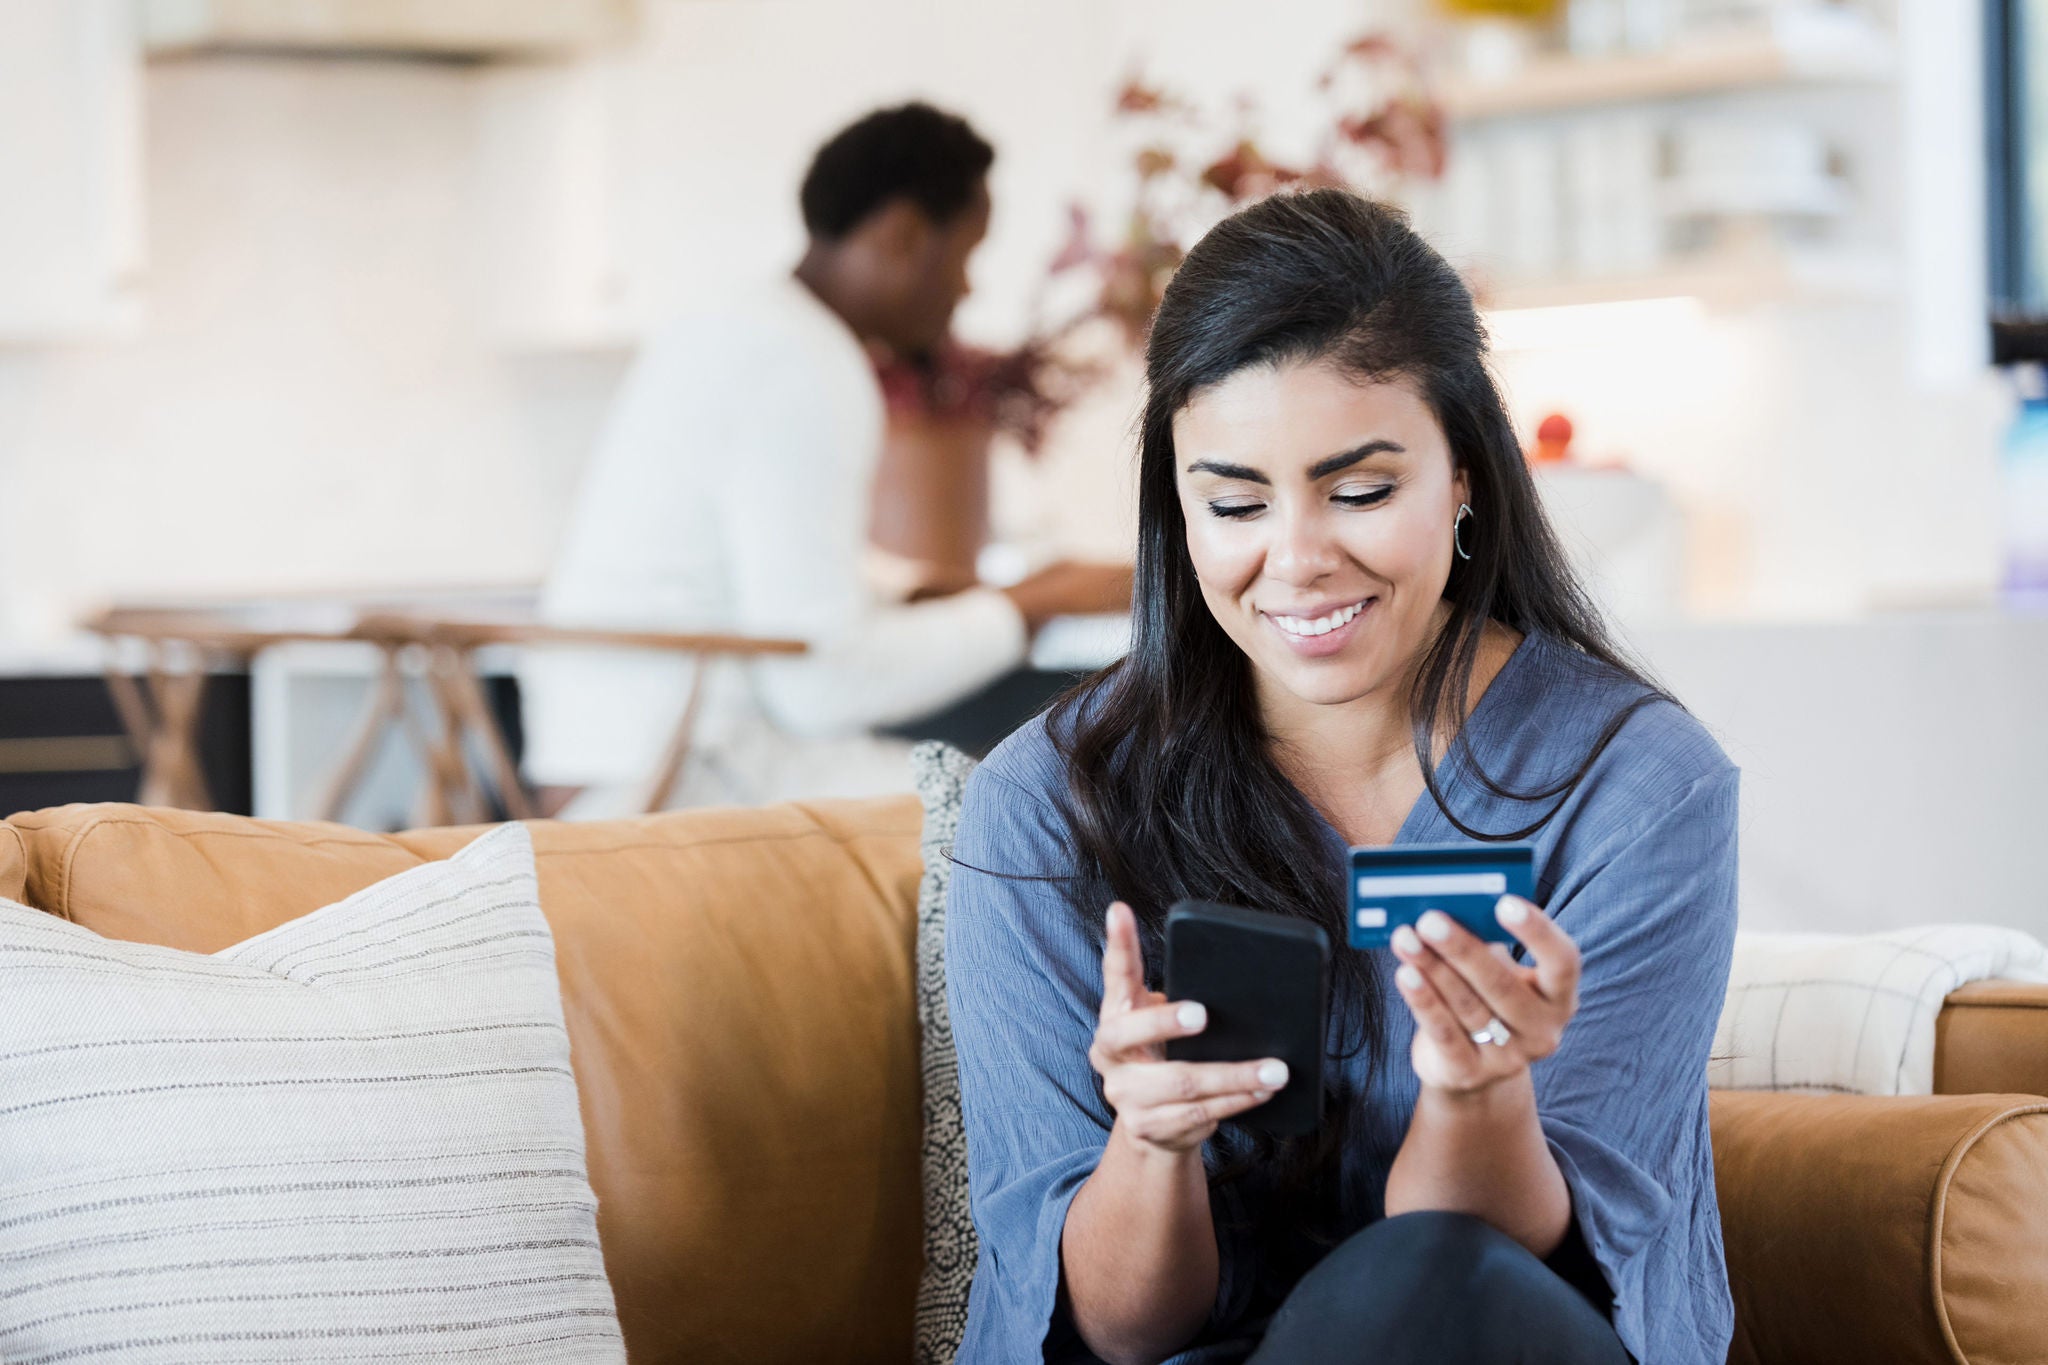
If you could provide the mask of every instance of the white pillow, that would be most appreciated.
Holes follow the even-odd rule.
[[[448,861],[423,865],[211,956],[112,940],[13,901],[0,900],[0,1358],[10,1362],[485,1360],[497,1362],[621,1362],[625,1358],[600,1252],[550,932],[538,906],[530,836],[511,824],[486,834]]]
[[[1728,989],[1712,1052],[1708,1082],[1715,1089],[1797,1091],[1875,1095],[1927,1095],[1933,1092],[1937,1021],[1947,995],[1969,982],[1997,978],[2034,982],[2048,981],[2048,946],[2020,931],[1993,925],[1937,924],[1860,936],[1807,933],[1737,933]]]

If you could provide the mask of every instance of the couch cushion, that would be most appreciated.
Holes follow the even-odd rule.
[[[606,1259],[631,1360],[678,1362],[906,1359],[920,1255],[918,1076],[912,964],[920,807],[908,797],[734,810],[688,811],[631,821],[532,825],[542,905],[553,929]],[[110,936],[212,952],[427,859],[447,857],[477,833],[449,828],[384,837],[335,826],[279,823],[126,806],[82,806],[35,813],[10,821],[26,842],[27,901]]]
[[[1881,1097],[1719,1092],[1712,1096],[1714,1154],[1736,1322],[1730,1365],[2009,1365],[2048,1359],[2048,1320],[2037,1309],[2048,1297],[2048,1101],[2020,1095]]]
[[[519,825],[490,831],[453,859],[411,868],[341,901],[209,956],[105,938],[30,907],[0,902],[0,1178],[0,1354],[17,1361],[188,1356],[343,1361],[392,1352],[416,1358],[456,1353],[530,1365],[622,1365],[625,1358],[604,1272],[550,933],[539,908],[530,841]]]
[[[2048,1096],[2048,985],[1986,980],[1966,986],[1949,995],[1936,1024],[1935,1087],[1936,1093],[2018,1092]]]

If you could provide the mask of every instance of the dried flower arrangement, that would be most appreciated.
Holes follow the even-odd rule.
[[[1188,248],[1211,224],[1248,203],[1282,189],[1335,185],[1387,196],[1405,184],[1440,178],[1446,160],[1445,113],[1429,92],[1418,56],[1391,35],[1373,31],[1347,42],[1316,79],[1316,92],[1329,109],[1327,122],[1306,162],[1288,162],[1272,155],[1255,134],[1259,105],[1247,94],[1232,100],[1224,117],[1133,76],[1117,93],[1114,116],[1136,134],[1134,199],[1122,235],[1112,246],[1098,243],[1091,216],[1079,203],[1069,206],[1069,231],[1035,303],[1029,341],[1005,354],[952,345],[916,364],[898,361],[883,366],[884,387],[892,406],[952,416],[976,416],[1036,452],[1051,420],[1099,378],[1102,365],[1070,355],[1065,343],[1089,323],[1113,322],[1125,349],[1141,346],[1166,284]],[[1056,297],[1067,305],[1054,319]]]

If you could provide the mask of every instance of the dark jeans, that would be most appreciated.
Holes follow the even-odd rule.
[[[1424,1211],[1384,1219],[1351,1236],[1316,1265],[1290,1292],[1247,1365],[1630,1365],[1631,1359],[1606,1317],[1566,1276],[1475,1216]]]

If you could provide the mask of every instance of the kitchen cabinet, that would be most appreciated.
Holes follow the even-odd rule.
[[[152,51],[247,50],[418,56],[451,59],[534,58],[615,42],[631,36],[640,0],[139,0],[145,39]]]
[[[141,59],[129,0],[8,0],[0,6],[0,213],[0,343],[28,344],[127,335],[140,326],[144,250],[141,154]]]
[[[1894,105],[1903,63],[1893,28],[1861,8],[1787,5],[1741,23],[1706,24],[1643,52],[1537,54],[1503,75],[1453,74],[1440,88],[1452,145],[1446,181],[1418,193],[1416,208],[1429,233],[1465,258],[1490,308],[1515,310],[1686,296],[1730,311],[1784,303],[1884,302],[1899,289],[1898,243],[1885,168],[1897,142]],[[1593,0],[1572,10],[1610,9]]]
[[[571,62],[506,65],[481,73],[478,154],[480,292],[491,334],[514,349],[618,350],[631,346],[643,327],[644,279],[635,278],[628,239],[629,180],[623,173],[620,115],[621,85],[617,64],[597,57]]]

